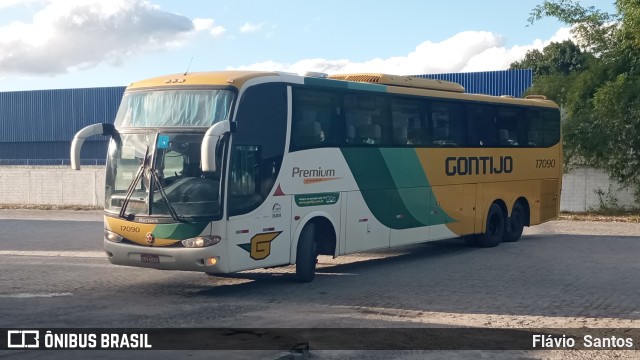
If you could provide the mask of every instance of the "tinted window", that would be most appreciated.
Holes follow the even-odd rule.
[[[473,136],[472,146],[489,147],[494,147],[498,146],[498,134],[495,114],[494,107],[486,105],[473,105],[468,107],[468,113],[471,132]]]
[[[246,213],[258,207],[269,194],[274,185],[282,163],[286,134],[287,105],[286,86],[282,84],[264,84],[251,87],[242,95],[236,119],[236,130],[232,135],[232,142],[229,187],[229,215],[236,215]]]
[[[362,93],[350,93],[344,95],[344,107],[347,139],[347,143],[350,143],[361,146],[388,146],[392,145],[392,135],[389,110],[389,100],[385,96]]]
[[[458,103],[450,102],[432,102],[430,108],[430,116],[432,127],[433,146],[463,146],[467,145],[467,126],[463,114],[463,105]]]
[[[530,109],[527,113],[527,118],[529,125],[527,137],[528,139],[528,145],[534,147],[549,147],[558,143],[560,138],[560,118],[558,110],[546,109]]]
[[[523,146],[527,146],[526,135],[527,122],[523,115],[523,110],[516,108],[499,108],[497,111],[497,119],[496,123],[498,134],[498,146],[514,147]]]
[[[559,111],[552,109],[541,109],[521,107],[504,104],[481,104],[465,101],[430,99],[376,93],[317,89],[294,89],[291,150],[328,146],[370,146],[399,147],[406,146],[429,147],[548,147],[558,143],[560,136],[560,126]]]
[[[333,92],[302,89],[295,89],[293,96],[293,110],[292,125],[291,148],[293,150],[308,148],[328,146],[335,146],[339,137],[339,130],[337,125],[340,112],[340,106],[339,95]]]
[[[425,123],[421,104],[424,102],[417,99],[409,99],[396,97],[391,99],[391,117],[392,139],[393,145],[399,146],[412,145],[425,145],[430,144],[428,133],[428,129]]]

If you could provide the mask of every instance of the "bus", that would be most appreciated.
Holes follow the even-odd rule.
[[[81,145],[88,136],[101,135],[110,137],[106,164],[104,218],[104,249],[112,264],[168,270],[200,271],[211,275],[295,264],[295,277],[306,283],[314,279],[318,255],[336,256],[461,236],[474,246],[487,247],[519,240],[525,227],[555,219],[558,215],[562,173],[562,153],[559,107],[541,95],[518,98],[465,93],[462,86],[452,82],[383,74],[330,75],[315,73],[301,75],[278,72],[223,71],[170,75],[134,82],[126,89],[114,123],[89,125],[76,133],[71,146],[72,167],[79,170]]]

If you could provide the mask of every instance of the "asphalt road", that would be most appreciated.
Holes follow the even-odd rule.
[[[503,244],[493,249],[470,248],[458,239],[411,246],[387,251],[321,259],[319,274],[311,284],[293,282],[291,267],[253,271],[222,277],[210,277],[204,274],[121,267],[109,264],[102,252],[102,221],[98,212],[77,216],[72,212],[25,213],[0,211],[0,328],[104,328],[235,327],[256,328],[397,327],[459,327],[538,328],[603,327],[640,328],[640,224],[617,223],[555,222],[528,229],[520,242]],[[542,358],[601,357],[594,351],[556,355],[552,352],[430,351],[311,351],[309,358],[335,359],[384,358],[416,359],[425,358]],[[159,352],[6,351],[0,353],[0,358],[14,359],[67,358],[158,358]],[[161,353],[161,357],[277,359],[290,356],[280,351],[169,351]],[[635,351],[621,351],[612,355],[623,358],[639,356]]]

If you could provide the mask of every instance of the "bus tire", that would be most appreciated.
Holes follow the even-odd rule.
[[[296,277],[299,282],[310,282],[314,279],[317,260],[317,248],[314,236],[315,227],[313,223],[307,223],[302,230],[297,246],[296,265]]]
[[[525,224],[525,213],[523,208],[520,203],[515,203],[512,209],[511,217],[510,217],[505,230],[503,241],[508,242],[515,242],[519,240],[523,232]]]
[[[494,203],[490,207],[487,216],[485,233],[479,235],[477,239],[478,245],[482,247],[495,247],[501,242],[504,236],[505,228],[505,216],[500,206]]]

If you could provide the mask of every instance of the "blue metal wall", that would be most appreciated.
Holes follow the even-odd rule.
[[[532,69],[519,69],[513,70],[480,72],[415,75],[415,77],[435,79],[455,82],[462,85],[467,93],[487,94],[496,96],[505,95],[509,95],[520,98],[524,93],[532,84]]]
[[[70,142],[76,132],[85,126],[99,122],[113,123],[125,87],[107,87],[101,88],[0,92],[0,165],[60,165],[69,163]],[[532,70],[516,70],[464,73],[416,75],[416,77],[429,78],[457,82],[464,86],[467,92],[495,95],[509,95],[521,98],[524,91],[532,85]],[[83,147],[81,156],[83,164],[104,164],[108,140],[103,137],[95,137],[86,141]]]
[[[101,88],[0,92],[0,164],[20,165],[25,164],[67,164],[69,160],[70,141],[78,130],[88,125],[98,122],[113,123],[125,87],[107,87]],[[104,163],[108,141],[105,137],[97,137],[88,140],[83,147],[82,154],[85,163]]]

